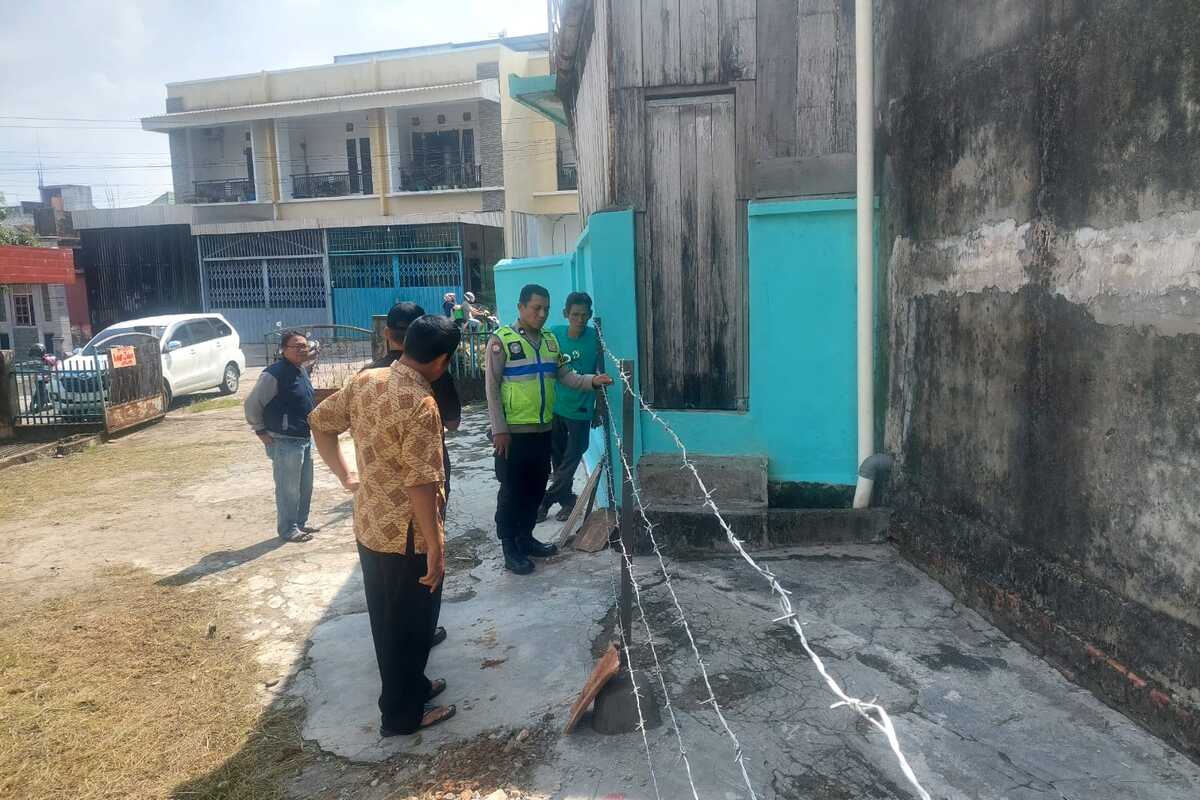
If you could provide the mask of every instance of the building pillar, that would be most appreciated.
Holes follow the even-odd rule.
[[[255,199],[259,202],[274,202],[274,189],[278,168],[272,156],[272,148],[270,143],[272,120],[256,120],[251,123],[251,145],[254,168],[254,181]]]
[[[191,143],[192,128],[181,129],[169,132],[169,148],[172,166],[173,189],[177,203],[186,203],[192,201],[194,193],[194,170]]]
[[[379,155],[372,160],[372,174],[373,184],[379,196],[379,210],[381,216],[388,216],[389,212],[388,194],[391,192],[390,173],[389,142],[387,115],[383,109],[372,109],[370,113],[371,143],[372,151]]]
[[[289,128],[286,122],[281,126],[280,120],[276,119],[271,121],[270,133],[274,146],[272,155],[275,162],[275,202],[287,201],[293,199],[292,171]]]
[[[401,133],[402,129],[399,118],[399,112],[393,109],[385,112],[388,154],[389,189],[394,192],[402,190],[401,171],[405,163],[405,159],[401,149]]]

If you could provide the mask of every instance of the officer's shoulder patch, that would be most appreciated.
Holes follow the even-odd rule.
[[[499,342],[493,342],[491,348],[493,352],[498,353],[502,350],[501,346]]]
[[[547,337],[547,349],[551,352],[558,352],[558,345],[556,339],[552,337]]]
[[[510,354],[516,357],[519,357],[523,355],[523,348],[519,342],[510,342],[508,345],[508,350]]]

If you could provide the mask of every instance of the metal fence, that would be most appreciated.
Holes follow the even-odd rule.
[[[463,331],[459,347],[451,362],[450,371],[457,380],[483,380],[486,370],[487,341],[493,333],[481,331]]]
[[[15,427],[26,429],[79,426],[104,427],[110,431],[120,430],[163,415],[165,411],[159,339],[150,335],[128,334],[123,340],[138,339],[133,345],[98,350],[53,364],[36,361],[17,362],[8,369],[5,392],[9,415]]]
[[[370,363],[374,356],[371,330],[353,326],[335,325],[310,325],[293,329],[307,336],[315,357],[305,365],[315,389],[322,396],[342,387],[346,381]],[[281,339],[286,330],[281,329],[265,336],[267,358],[270,363],[281,355]]]
[[[328,197],[338,197],[362,194],[369,194],[373,192],[371,172],[346,172],[292,174],[293,194],[294,199],[304,199]]]
[[[254,201],[256,196],[254,182],[248,178],[231,178],[227,179],[193,181],[195,203],[214,203]]]
[[[10,367],[8,377],[8,399],[11,419],[16,427],[87,425],[98,425],[104,422],[104,400],[109,388],[109,375],[99,359],[88,359],[81,362],[64,362],[51,366],[38,361],[18,361]]]

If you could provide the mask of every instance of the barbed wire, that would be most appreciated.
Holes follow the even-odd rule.
[[[659,562],[664,581],[678,616],[676,624],[681,626],[685,632],[709,696],[701,703],[711,705],[726,734],[731,740],[734,747],[735,757],[752,800],[757,798],[744,761],[744,753],[740,743],[724,715],[716,698],[707,670],[691,629],[670,578],[670,574],[657,542],[653,535],[653,524],[649,519],[630,465],[621,448],[621,438],[614,430],[612,434],[616,442],[616,448],[621,458],[625,474],[630,483],[635,504]],[[681,754],[683,749],[683,744],[680,740]]]
[[[681,760],[684,766],[694,800],[700,800],[691,765],[678,721],[666,682],[665,675],[641,597],[640,589],[635,576],[631,555],[626,548],[623,538],[619,539],[621,556],[629,573],[634,600],[639,610],[640,619],[646,632],[647,642],[654,664],[654,671],[658,678],[663,694],[664,706],[667,711],[675,734]],[[622,453],[622,462],[626,461]],[[625,652],[629,654],[628,645]],[[625,632],[622,627],[622,638]],[[629,660],[632,665],[631,654]]]
[[[661,800],[656,774],[654,769],[653,760],[646,730],[645,720],[641,704],[641,697],[634,673],[629,646],[624,630],[618,617],[617,628],[619,632],[625,662],[630,678],[638,719],[637,729],[641,732],[646,755],[648,768],[656,800]],[[616,562],[612,562],[613,566],[610,570],[610,579],[614,609],[619,609],[620,603],[617,587],[616,568]],[[636,595],[643,622],[645,623],[645,613],[640,600],[640,595]],[[611,482],[612,474],[612,465],[606,463],[607,477]],[[630,572],[631,582],[636,590],[636,584]],[[695,788],[693,783],[693,793]]]
[[[848,707],[865,719],[884,735],[906,778],[923,800],[931,800],[931,796],[920,783],[902,750],[893,724],[885,709],[876,702],[853,697],[846,693],[828,672],[823,661],[810,645],[790,599],[790,592],[781,585],[777,576],[768,569],[761,566],[751,557],[724,517],[713,499],[713,494],[703,481],[696,466],[689,457],[686,445],[674,430],[645,400],[634,388],[632,378],[622,370],[620,360],[614,356],[598,330],[603,353],[615,364],[622,383],[639,405],[641,410],[665,430],[681,453],[682,468],[690,471],[704,498],[702,505],[714,515],[730,544],[746,563],[767,581],[773,593],[777,594],[783,615],[772,621],[778,623],[785,623],[796,632],[805,651],[830,690],[839,699],[830,708]]]

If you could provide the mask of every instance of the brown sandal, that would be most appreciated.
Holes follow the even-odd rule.
[[[443,706],[438,706],[426,705],[424,714],[419,727],[422,729],[431,727],[446,721],[455,716],[457,710],[455,705]]]

